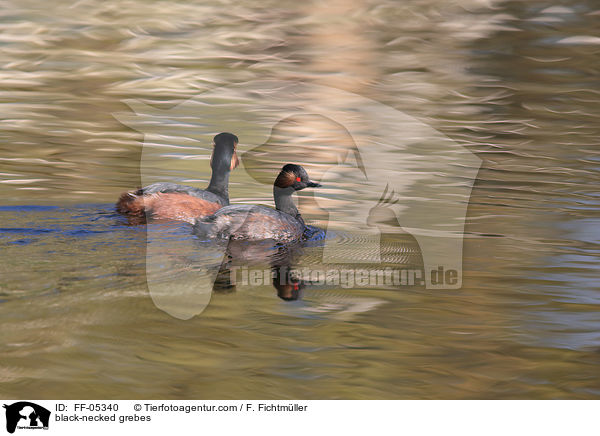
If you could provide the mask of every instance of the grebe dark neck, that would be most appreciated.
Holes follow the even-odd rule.
[[[213,167],[212,177],[208,186],[206,190],[215,194],[224,199],[229,205],[229,199],[228,188],[230,171],[228,167],[226,171],[218,171]]]
[[[304,224],[303,219],[297,208],[292,196],[295,191],[294,187],[281,188],[277,186],[273,186],[273,192],[276,209],[289,215],[299,220]]]
[[[220,133],[214,137],[214,149],[211,161],[212,174],[210,182],[206,190],[215,194],[222,198],[229,204],[228,188],[230,171],[236,168],[239,163],[236,152],[236,148],[238,141],[238,137],[230,133]]]

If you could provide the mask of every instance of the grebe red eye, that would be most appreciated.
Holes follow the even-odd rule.
[[[300,182],[301,180],[300,176],[299,178],[298,176],[296,179],[297,182]]]

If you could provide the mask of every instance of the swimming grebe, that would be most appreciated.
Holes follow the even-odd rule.
[[[322,185],[310,180],[305,170],[301,166],[293,164],[287,164],[282,169],[275,181],[273,190],[276,209],[258,205],[233,205],[225,207],[217,211],[212,215],[197,219],[194,225],[194,232],[200,236],[205,236],[211,238],[225,238],[254,241],[271,239],[278,242],[287,243],[301,239],[306,228],[303,218],[296,207],[292,198],[293,193],[308,187],[318,187]]]
[[[238,166],[239,162],[236,152],[238,141],[237,136],[225,132],[214,136],[214,148],[210,163],[212,170],[212,177],[206,190],[173,183],[154,183],[136,191],[123,193],[119,199],[116,206],[118,212],[136,218],[139,222],[143,222],[146,216],[162,219],[182,220],[193,223],[196,218],[206,216],[229,204],[228,185],[230,172]]]

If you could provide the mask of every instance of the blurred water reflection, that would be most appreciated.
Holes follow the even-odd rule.
[[[600,11],[594,1],[496,1],[492,0],[395,2],[391,1],[276,2],[54,1],[51,8],[37,0],[1,1],[0,178],[2,245],[0,292],[3,339],[0,345],[0,392],[3,397],[96,398],[599,398],[600,346],[598,243],[599,100],[598,75],[600,48],[597,21]],[[202,186],[208,179],[208,143],[200,132],[205,124],[233,112],[227,96],[202,109],[209,119],[199,119],[193,111],[185,122],[169,124],[148,116],[140,121],[155,129],[149,138],[120,122],[112,114],[133,114],[127,102],[142,100],[156,111],[166,111],[203,92],[260,79],[290,80],[341,89],[384,103],[423,122],[484,160],[467,210],[463,287],[459,290],[306,288],[301,302],[282,302],[272,286],[240,287],[235,293],[215,293],[202,316],[181,322],[157,310],[147,292],[144,273],[146,234],[143,227],[131,227],[113,213],[111,204],[122,190],[141,185],[141,144],[149,139],[153,177]],[[343,128],[320,116],[297,115],[283,118],[270,137],[280,150],[265,157],[275,167],[300,145],[293,158],[317,173],[336,161],[338,152],[381,132],[365,130],[363,137],[349,138]],[[382,194],[343,177],[331,181],[328,195],[301,198],[302,213],[315,224],[328,221],[322,205],[333,211],[348,204],[358,190],[377,200]],[[238,201],[271,204],[271,187],[266,174],[237,179],[234,172],[229,194]],[[252,124],[244,119],[229,129],[241,136],[241,151],[257,151]],[[410,240],[392,231],[384,239],[390,259],[399,259]],[[312,96],[314,104],[345,105],[325,93]],[[306,263],[318,258],[318,247],[305,252]],[[350,250],[361,244],[340,234]],[[294,113],[298,102],[290,98],[289,111]],[[347,223],[336,221],[341,232]]]

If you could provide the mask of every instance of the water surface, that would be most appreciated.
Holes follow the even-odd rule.
[[[37,0],[2,1],[1,28],[0,218],[2,255],[0,286],[0,395],[5,398],[325,398],[596,398],[600,397],[599,230],[599,60],[598,5],[591,1],[566,1],[559,6],[547,1],[378,2],[228,2],[56,1],[51,9]],[[421,286],[358,288],[307,286],[300,301],[284,302],[270,284],[214,293],[205,312],[185,322],[156,308],[145,284],[146,229],[115,215],[112,204],[122,191],[140,186],[145,175],[204,187],[209,176],[210,123],[241,111],[227,95],[195,113],[181,112],[174,119],[145,113],[135,118],[129,102],[140,100],[156,111],[167,111],[218,87],[264,79],[300,81],[360,95],[388,105],[411,116],[474,153],[482,162],[468,207],[463,258],[463,288],[456,290],[429,290]],[[267,154],[242,155],[258,146],[250,117],[242,117],[229,129],[239,135],[243,168],[232,174],[230,193],[234,201],[271,204],[270,176],[282,162],[294,160],[322,178],[354,144],[344,128],[320,114],[304,114],[299,105],[332,106],[351,114],[356,108],[331,99],[332,92],[289,100],[287,115],[266,141]],[[309,222],[326,227],[329,213],[347,210],[358,198],[379,199],[381,191],[371,191],[354,168],[341,166],[323,190],[301,194],[300,208]],[[382,240],[391,264],[419,264],[418,256],[404,256],[414,241],[395,223]],[[336,230],[342,248],[364,254],[362,242],[341,212],[329,225]],[[306,264],[318,263],[320,244],[306,248],[301,257]],[[129,116],[150,129],[149,136],[119,121]],[[361,138],[376,139],[382,132],[366,126]],[[183,225],[175,231],[186,241],[190,230]],[[416,137],[413,155],[429,139]],[[250,178],[258,160],[265,165]],[[355,267],[370,267],[358,257]]]

